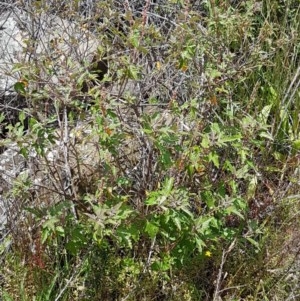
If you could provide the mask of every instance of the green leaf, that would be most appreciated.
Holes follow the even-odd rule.
[[[43,245],[45,242],[51,234],[48,228],[46,228],[42,230],[41,241]]]
[[[48,229],[54,231],[55,229],[55,224],[60,221],[57,219],[59,218],[53,217],[44,222],[43,226],[42,224],[43,229]]]
[[[237,134],[237,135],[228,136],[224,136],[219,139],[219,142],[222,143],[232,142],[238,140],[239,140],[243,137],[242,136],[241,134]]]
[[[127,75],[129,79],[138,80],[139,78],[139,72],[138,68],[134,67],[136,66],[130,65],[129,64],[127,71]]]
[[[209,161],[212,162],[214,162],[212,163],[216,166],[215,167],[219,168],[219,156],[214,152],[210,152],[208,156]]]
[[[270,114],[270,112],[272,108],[272,104],[270,105],[268,105],[264,107],[263,108],[261,112],[258,117],[260,121],[264,124],[267,124],[267,121]]]
[[[209,209],[211,209],[215,207],[215,200],[212,193],[210,191],[206,191],[201,194],[201,195]]]
[[[201,142],[201,146],[204,148],[209,148],[210,144],[210,140],[208,135],[204,135]]]
[[[174,180],[174,178],[172,177],[170,178],[165,180],[163,191],[168,195],[170,194],[173,188]]]
[[[17,93],[24,94],[26,93],[25,88],[25,84],[22,82],[18,82],[14,84],[14,89]]]
[[[227,216],[228,215],[234,214],[238,216],[242,219],[244,219],[244,217],[241,213],[236,207],[232,205],[233,206],[228,206],[230,207],[226,208],[225,212]]]
[[[247,176],[248,174],[249,168],[247,164],[246,163],[243,167],[236,171],[235,176],[240,179],[241,178],[243,178]]]
[[[218,222],[215,217],[203,216],[196,220],[196,225],[198,232],[202,234],[203,235],[209,235],[214,229],[219,227]]]
[[[195,240],[197,248],[200,254],[203,252],[203,248],[207,246],[206,245],[204,241],[198,237],[197,236]]]
[[[208,77],[212,80],[221,76],[222,74],[221,72],[216,69],[207,69],[207,73]]]
[[[19,119],[23,125],[25,118],[26,120],[26,116],[24,112],[24,111],[21,111],[19,114]]]
[[[140,34],[139,30],[135,30],[130,34],[129,39],[130,42],[136,49],[139,45]]]
[[[68,241],[66,245],[66,249],[72,254],[75,255],[80,251],[78,245],[78,243],[74,241]]]
[[[12,295],[9,295],[6,291],[2,291],[2,295],[3,293],[2,297],[5,298],[2,300],[7,301],[14,301],[14,299],[10,296]]]
[[[179,231],[181,231],[181,221],[179,217],[174,217],[173,220],[174,224],[175,224]]]
[[[261,132],[259,134],[260,137],[265,138],[269,140],[273,141],[274,139],[270,133],[265,131]]]
[[[152,270],[157,271],[168,271],[171,267],[172,263],[172,259],[168,257],[164,257],[163,259],[155,261],[151,266]]]
[[[260,247],[258,242],[253,239],[249,237],[246,237],[247,240],[254,246],[259,250],[260,250]]]
[[[65,236],[65,231],[63,227],[61,226],[56,226],[56,229],[55,229],[58,234],[63,237]]]
[[[257,176],[253,176],[248,185],[247,194],[247,198],[250,199],[254,197],[255,195],[257,184]]]
[[[294,140],[292,143],[292,147],[295,149],[293,150],[298,150],[296,151],[300,150],[300,138],[299,140]]]
[[[150,206],[155,205],[157,205],[159,202],[160,193],[156,191],[152,192],[151,192],[148,197],[145,201],[145,204]]]
[[[164,166],[165,167],[167,168],[168,167],[172,164],[171,156],[170,152],[165,149],[162,149],[161,147],[161,155],[160,160]]]
[[[0,113],[0,125],[5,119],[5,114],[4,113]]]
[[[145,230],[145,232],[149,235],[151,239],[155,238],[155,237],[157,234],[159,230],[159,228],[157,224],[149,222],[148,220],[146,223]]]

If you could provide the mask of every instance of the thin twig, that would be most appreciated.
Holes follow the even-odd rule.
[[[214,294],[213,301],[219,301],[220,299],[220,293],[222,290],[220,289],[221,287],[222,282],[223,268],[226,261],[228,255],[232,250],[233,249],[236,242],[236,240],[235,238],[233,242],[232,242],[227,250],[223,250],[222,255],[222,259],[219,270],[217,279],[216,286]]]

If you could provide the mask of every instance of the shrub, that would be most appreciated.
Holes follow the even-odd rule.
[[[257,1],[231,2],[225,1],[206,1],[191,3],[176,1],[145,2],[127,1],[122,5],[115,1],[100,1],[87,7],[71,2],[63,7],[47,1],[29,12],[37,22],[41,16],[54,14],[78,24],[84,37],[90,34],[100,42],[95,53],[97,62],[108,62],[107,74],[92,72],[94,60],[75,60],[77,40],[71,34],[67,36],[72,55],[64,57],[57,84],[50,75],[57,69],[50,66],[60,64],[48,58],[61,51],[55,43],[51,52],[47,48],[41,60],[15,65],[27,82],[19,81],[15,88],[28,102],[28,133],[23,134],[25,115],[21,113],[19,124],[8,126],[7,146],[14,141],[28,167],[16,177],[4,197],[12,201],[12,208],[22,208],[9,221],[10,232],[3,244],[5,264],[21,281],[16,283],[8,274],[3,285],[4,300],[92,300],[219,300],[232,300],[292,297],[283,291],[289,285],[279,279],[283,272],[271,276],[269,271],[277,264],[283,268],[288,264],[294,265],[293,256],[284,261],[275,249],[295,227],[288,226],[292,208],[288,202],[292,197],[297,199],[299,151],[299,117],[295,112],[299,103],[298,82],[299,39],[297,35],[299,11],[293,0],[285,6],[279,1]],[[27,51],[35,43],[29,38]],[[296,295],[297,287],[291,283],[291,289]],[[50,108],[41,115],[42,107]],[[4,249],[9,244],[9,253]]]

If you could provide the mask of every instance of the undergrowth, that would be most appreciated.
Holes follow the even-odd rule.
[[[298,268],[299,243],[298,222],[300,137],[299,132],[300,95],[299,42],[299,6],[296,0],[283,1],[275,0],[223,1],[204,1],[113,1],[100,1],[88,8],[79,6],[78,0],[63,6],[46,1],[28,8],[36,19],[44,13],[68,18],[82,28],[90,30],[101,43],[97,50],[97,59],[108,62],[108,72],[97,77],[87,62],[65,77],[63,84],[41,83],[42,70],[51,70],[51,63],[45,59],[15,67],[22,76],[14,87],[28,105],[15,124],[7,125],[7,133],[3,143],[7,147],[13,142],[17,143],[20,153],[28,162],[28,170],[19,175],[4,196],[12,203],[7,233],[1,242],[1,294],[3,300],[271,300],[296,300],[300,294]],[[69,59],[66,68],[78,66]]]

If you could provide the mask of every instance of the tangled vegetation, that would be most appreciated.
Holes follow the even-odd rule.
[[[64,75],[64,80],[55,85],[41,80],[41,73],[54,74],[48,57],[15,66],[21,77],[14,87],[28,105],[15,124],[6,124],[6,133],[0,145],[18,144],[20,155],[27,160],[29,168],[15,179],[12,187],[5,192],[5,197],[13,203],[8,220],[8,233],[1,241],[1,295],[3,300],[146,300],[297,300],[300,294],[299,279],[299,247],[300,121],[300,9],[298,0],[196,1],[101,1],[85,6],[79,1],[60,2],[55,0],[31,2],[20,0],[14,6],[21,5],[37,18],[44,13],[67,19],[90,31],[102,44],[97,50],[97,60],[108,63],[108,69],[100,76],[90,62],[82,62],[82,66]],[[67,70],[73,63],[71,59],[66,62]]]

